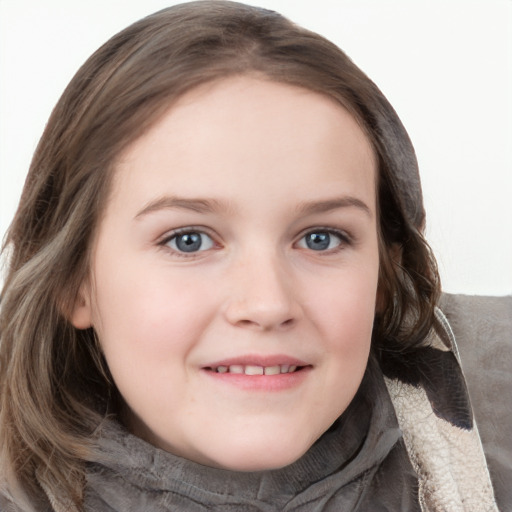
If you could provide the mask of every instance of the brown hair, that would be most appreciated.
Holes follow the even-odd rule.
[[[50,496],[62,498],[71,510],[79,510],[83,498],[84,466],[91,448],[91,435],[106,413],[116,411],[116,392],[92,330],[75,330],[65,316],[77,299],[79,287],[88,272],[90,242],[104,207],[117,155],[155,122],[181,94],[202,83],[235,74],[252,73],[280,82],[297,85],[332,97],[351,112],[368,135],[378,159],[378,196],[381,263],[380,287],[382,307],[375,321],[373,346],[379,354],[387,350],[407,351],[421,344],[434,323],[434,308],[440,292],[436,265],[422,234],[424,215],[416,159],[408,137],[396,113],[373,82],[333,44],[318,35],[298,27],[273,11],[217,0],[177,5],[145,18],[113,37],[82,66],[56,105],[33,158],[19,207],[5,242],[9,258],[0,317],[0,466],[4,482],[9,474],[12,494],[15,483],[31,497],[40,494],[41,486]]]

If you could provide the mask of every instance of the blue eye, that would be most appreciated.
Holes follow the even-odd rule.
[[[190,231],[174,235],[165,242],[165,245],[178,252],[187,253],[192,253],[200,251],[204,251],[213,248],[214,243],[211,237],[204,233],[195,231]]]
[[[331,231],[323,230],[309,232],[299,241],[298,246],[302,248],[306,248],[315,251],[325,251],[337,248],[347,241],[345,236]]]

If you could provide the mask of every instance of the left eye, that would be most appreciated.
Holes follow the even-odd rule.
[[[210,249],[215,245],[211,237],[204,233],[196,231],[190,231],[177,234],[168,239],[165,244],[175,251],[185,253],[192,253],[200,251],[204,251]]]
[[[346,241],[342,235],[330,231],[322,230],[307,233],[306,235],[302,237],[298,243],[299,247],[316,251],[325,251],[337,248],[340,246]]]

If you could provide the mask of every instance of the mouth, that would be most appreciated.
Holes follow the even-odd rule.
[[[205,370],[222,374],[242,374],[250,376],[260,376],[264,375],[268,376],[293,373],[300,371],[310,365],[302,365],[304,366],[296,365],[284,364],[268,366],[252,365],[233,364],[231,365],[221,365],[210,367],[206,367]]]
[[[301,384],[313,368],[313,365],[301,360],[287,356],[258,356],[252,355],[223,360],[202,367],[203,371],[215,381],[244,390],[257,391],[279,391],[293,388]]]

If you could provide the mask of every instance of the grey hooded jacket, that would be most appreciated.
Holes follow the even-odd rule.
[[[414,360],[383,369],[371,358],[362,386],[353,402],[341,417],[304,456],[291,465],[278,470],[249,473],[239,473],[206,467],[162,451],[131,435],[115,422],[106,420],[98,432],[98,449],[94,460],[88,466],[85,508],[87,512],[247,511],[348,512],[417,512],[512,511],[512,411],[510,400],[512,385],[512,298],[487,298],[444,295],[442,304],[445,332]],[[62,512],[67,505],[48,492],[48,501],[34,510]],[[447,317],[455,334],[474,410],[474,419],[451,332]],[[18,506],[0,502],[2,512],[19,511]]]

